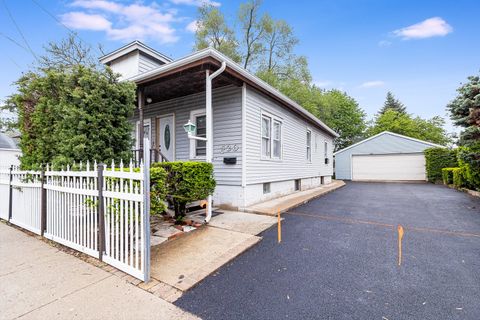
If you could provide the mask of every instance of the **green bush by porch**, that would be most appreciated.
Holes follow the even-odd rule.
[[[212,163],[184,161],[170,162],[154,163],[151,169],[161,168],[165,170],[166,176],[165,184],[166,198],[173,203],[175,210],[175,218],[180,219],[186,215],[186,205],[191,202],[204,199],[214,192],[216,184],[213,174],[213,167]]]

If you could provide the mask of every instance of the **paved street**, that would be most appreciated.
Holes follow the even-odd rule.
[[[273,227],[263,233],[264,238],[260,243],[202,282],[177,301],[176,305],[205,319],[378,319],[382,320],[415,319],[480,319],[480,200],[443,186],[428,184],[370,183],[348,183],[345,187],[293,210],[284,215],[282,244],[277,244],[277,229]],[[398,266],[397,224],[404,226],[402,265]]]

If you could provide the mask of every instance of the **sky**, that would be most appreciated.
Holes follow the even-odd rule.
[[[383,0],[339,0],[295,1],[263,0],[262,10],[277,19],[284,19],[291,25],[300,42],[296,49],[296,54],[307,56],[314,81],[318,86],[327,89],[338,88],[355,98],[370,118],[382,107],[387,91],[392,91],[397,98],[407,106],[408,112],[427,118],[439,115],[448,118],[445,107],[456,95],[456,89],[470,75],[478,74],[480,67],[479,18],[480,0],[435,1]],[[77,32],[80,38],[95,47],[100,43],[107,53],[129,42],[137,39],[175,59],[191,53],[194,40],[194,27],[198,6],[205,2],[219,6],[229,20],[233,20],[242,1],[200,0],[129,1],[125,0],[0,0],[0,101],[16,90],[12,84],[22,73],[31,68],[36,56],[41,55],[45,44],[65,38],[71,30]],[[447,129],[453,132],[453,128],[448,120]]]

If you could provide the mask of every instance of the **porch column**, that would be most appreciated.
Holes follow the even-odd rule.
[[[212,113],[213,115],[212,108],[212,80],[210,76],[210,70],[206,70],[206,140],[206,163],[212,163],[213,157],[213,128]],[[207,199],[207,206],[206,221],[209,222],[212,212],[212,197],[210,194]]]
[[[139,87],[137,96],[139,113],[139,138],[138,136],[139,142],[138,140],[139,145],[139,149],[138,153],[139,155],[139,159],[137,160],[141,161],[143,158],[143,153],[144,125],[144,116],[143,112],[144,106],[144,89],[143,87]]]

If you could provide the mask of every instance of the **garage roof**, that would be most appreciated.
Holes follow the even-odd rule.
[[[390,135],[409,140],[413,141],[432,146],[433,147],[446,147],[444,146],[433,143],[417,139],[403,135],[402,135],[388,131],[385,131],[378,134],[363,140],[343,149],[339,150],[333,154],[336,155],[353,148],[366,142],[374,139],[379,137],[383,135]]]

